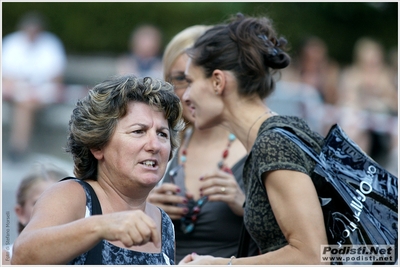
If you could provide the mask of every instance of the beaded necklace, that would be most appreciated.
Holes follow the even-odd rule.
[[[224,163],[229,154],[229,150],[232,143],[236,138],[234,134],[230,133],[228,137],[228,142],[227,146],[224,151],[223,151],[221,160],[217,163],[218,168],[227,172],[232,173],[229,167],[225,166],[225,164]],[[182,154],[180,157],[181,167],[184,168],[184,166],[187,160],[187,149],[188,145],[192,132],[192,128],[189,128],[185,134],[185,137],[184,146],[182,150]]]
[[[206,195],[197,200],[196,202],[192,200],[188,202],[187,209],[188,207],[188,213],[180,219],[181,225],[181,230],[186,234],[192,232],[194,229],[197,218],[202,206],[206,203],[208,199]],[[185,133],[183,145],[182,153],[180,157],[180,164],[169,172],[170,179],[173,184],[174,182],[174,178],[177,174],[178,170],[185,167],[185,164],[187,160],[187,150],[188,144],[192,134],[192,128],[189,128]],[[217,164],[218,168],[228,173],[232,174],[231,169],[225,165],[225,161],[229,154],[229,150],[233,142],[236,138],[234,134],[230,133],[228,137],[228,142],[227,146],[223,151],[221,160]]]

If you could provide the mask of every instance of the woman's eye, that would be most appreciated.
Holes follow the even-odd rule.
[[[179,76],[174,78],[177,80],[178,81],[185,81],[185,76]]]
[[[143,130],[139,129],[141,130],[136,130],[132,131],[132,133],[139,134],[143,133],[145,131]]]
[[[168,138],[169,134],[164,132],[159,132],[159,135],[164,138]]]
[[[181,82],[186,80],[186,79],[185,75],[177,75],[179,76],[175,76],[171,77],[171,80],[174,81]]]

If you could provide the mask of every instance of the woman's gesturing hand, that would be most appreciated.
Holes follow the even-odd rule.
[[[153,242],[157,248],[161,246],[161,238],[158,232],[156,224],[153,219],[152,219],[141,210],[135,210],[133,211],[126,211],[109,214],[100,215],[102,223],[98,224],[103,228],[100,229],[102,238],[111,241],[120,241],[127,247],[143,245],[149,242]]]

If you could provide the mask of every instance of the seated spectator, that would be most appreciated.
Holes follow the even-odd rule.
[[[62,42],[52,33],[45,31],[46,26],[42,15],[36,12],[30,12],[23,16],[18,26],[19,30],[4,37],[2,48],[2,83],[3,101],[9,101],[13,103],[13,114],[9,145],[10,143],[9,155],[13,161],[19,161],[27,152],[33,127],[35,113],[39,108],[58,101],[62,80],[66,63],[66,56]]]
[[[162,36],[161,31],[156,27],[152,25],[141,25],[134,30],[131,35],[129,41],[129,54],[122,56],[117,62],[117,74],[123,75],[128,74],[132,74],[139,77],[147,77],[162,78],[162,63],[159,54],[161,46]]]

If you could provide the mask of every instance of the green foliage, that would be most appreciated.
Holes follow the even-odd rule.
[[[6,2],[2,4],[3,36],[15,30],[17,22],[23,13],[32,10],[37,10],[41,12],[47,17],[49,24],[48,29],[59,36],[63,41],[68,53],[79,54],[101,54],[118,55],[127,51],[128,39],[132,30],[138,25],[144,23],[153,23],[163,31],[163,47],[178,32],[187,27],[196,24],[215,24],[225,21],[229,16],[239,12],[249,15],[266,15],[273,19],[277,31],[288,39],[294,55],[299,46],[304,38],[310,35],[316,35],[325,40],[328,46],[330,55],[343,64],[351,61],[353,46],[356,40],[362,36],[368,36],[378,39],[387,49],[397,47],[398,33],[398,2],[383,2],[371,3],[353,2],[349,3],[339,2],[244,2]]]

